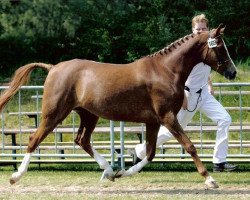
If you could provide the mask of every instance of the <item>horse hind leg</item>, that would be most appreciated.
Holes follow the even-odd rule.
[[[136,164],[128,169],[129,170],[122,170],[118,172],[115,176],[115,178],[125,177],[128,176],[132,176],[136,174],[147,164],[151,161],[152,161],[155,155],[156,147],[157,136],[160,126],[160,124],[146,124],[146,157]]]
[[[93,157],[93,153],[90,142],[91,138],[91,135],[95,127],[98,120],[98,117],[92,114],[86,110],[81,108],[74,109],[80,117],[80,127],[79,127],[77,135],[74,141],[76,141],[74,142],[83,148],[83,149]]]
[[[113,170],[111,166],[109,164],[105,159],[105,158],[100,155],[91,145],[90,141],[91,139],[91,135],[95,127],[99,117],[81,108],[77,108],[76,111],[79,114],[81,121],[77,136],[76,135],[75,143],[82,147],[90,156],[94,158],[99,165],[101,169],[104,169],[103,176],[102,174],[101,181],[105,178],[110,179],[108,180],[114,181]]]
[[[48,116],[45,117],[47,118],[42,118],[41,124],[39,126],[36,132],[32,134],[31,134],[28,145],[27,151],[24,157],[20,166],[19,167],[17,172],[13,173],[10,179],[10,184],[13,184],[20,180],[22,176],[26,173],[32,156],[32,154],[38,146],[57,125],[70,113],[69,109],[68,111],[64,110],[65,111],[60,113],[55,119],[55,116],[54,115]]]
[[[23,175],[27,172],[28,168],[32,155],[32,154],[37,147],[41,142],[48,134],[49,132],[53,130],[53,128],[46,128],[44,125],[44,121],[42,121],[40,126],[38,127],[37,131],[30,136],[28,147],[27,151],[24,157],[20,166],[19,167],[17,172],[13,173],[10,179],[10,183],[13,184],[20,180]]]

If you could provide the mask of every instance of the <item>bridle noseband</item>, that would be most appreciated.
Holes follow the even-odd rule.
[[[204,60],[205,62],[208,54],[209,49],[213,49],[217,58],[217,67],[216,71],[218,71],[219,67],[228,62],[231,61],[231,58],[224,60],[221,59],[221,56],[218,50],[216,39],[222,36],[221,34],[215,37],[216,38],[211,38],[210,33],[209,31],[209,33],[207,43],[208,47],[206,55]],[[223,40],[224,46],[225,44]]]

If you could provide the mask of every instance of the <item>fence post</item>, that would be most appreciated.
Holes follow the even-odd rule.
[[[120,166],[123,170],[125,168],[124,155],[124,123],[122,120],[120,123],[120,144],[121,142],[120,146],[121,144],[120,153],[120,158],[117,159],[120,159]]]
[[[111,156],[111,166],[113,167],[115,166],[114,157],[115,152],[114,145],[114,121],[110,120],[110,142]]]

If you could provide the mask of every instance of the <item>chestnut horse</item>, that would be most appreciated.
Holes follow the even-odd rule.
[[[236,75],[236,68],[229,55],[222,36],[224,29],[221,25],[216,29],[196,35],[192,34],[184,37],[152,55],[140,59],[134,62],[127,64],[116,64],[102,63],[86,60],[75,59],[54,65],[39,63],[34,63],[28,64],[20,68],[16,71],[8,89],[3,93],[0,99],[0,111],[18,90],[20,86],[26,83],[32,70],[39,67],[48,70],[49,72],[44,85],[44,90],[42,106],[42,120],[37,130],[30,137],[27,151],[17,172],[13,173],[9,183],[13,184],[18,181],[27,171],[30,160],[33,152],[49,133],[73,110],[79,114],[81,121],[77,136],[75,142],[83,148],[88,154],[94,158],[102,170],[104,168],[103,177],[112,180],[119,177],[124,177],[134,175],[144,166],[155,157],[157,135],[160,125],[167,127],[178,141],[192,157],[199,173],[205,178],[205,184],[209,187],[214,188],[218,187],[216,181],[211,177],[198,156],[195,147],[186,135],[178,122],[176,116],[182,105],[184,94],[184,85],[193,67],[198,63],[203,62],[219,73],[230,79],[234,79]],[[90,141],[91,135],[97,123],[99,117],[120,121],[140,122],[146,124],[146,158],[126,171],[121,171],[115,174],[108,162],[91,146]]]

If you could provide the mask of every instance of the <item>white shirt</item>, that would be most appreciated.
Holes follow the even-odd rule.
[[[207,65],[202,62],[195,65],[187,79],[185,85],[190,88],[190,92],[195,92],[199,90],[201,88],[204,90],[202,91],[207,90],[208,92],[208,85],[209,76],[211,71],[211,67]]]

